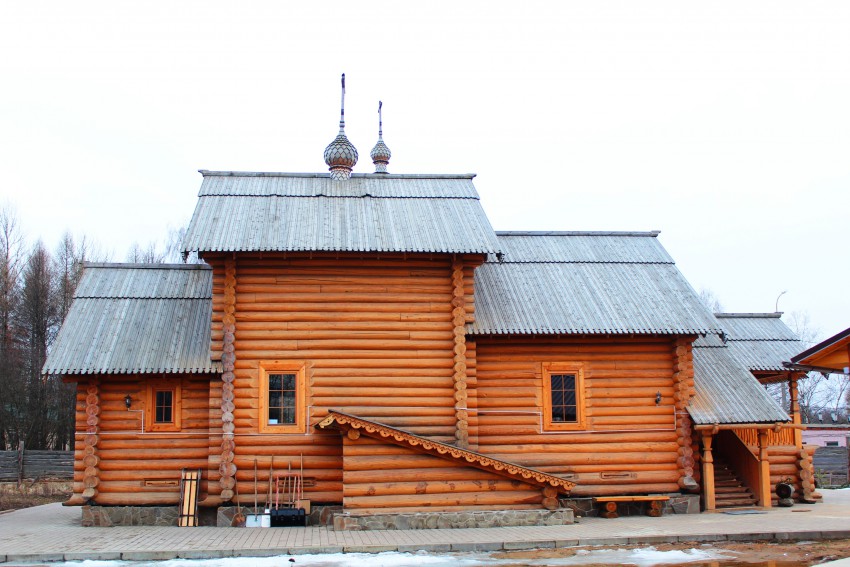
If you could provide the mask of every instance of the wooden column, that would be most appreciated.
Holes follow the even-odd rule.
[[[457,447],[467,448],[469,444],[468,426],[467,385],[466,346],[465,342],[466,326],[465,292],[464,285],[464,267],[462,259],[455,258],[452,265],[452,283],[453,291],[452,304],[453,308],[452,313],[454,344],[454,388],[456,427],[455,437]]]
[[[84,489],[82,496],[85,501],[93,501],[98,494],[99,476],[99,460],[98,450],[100,414],[101,410],[100,403],[99,378],[91,378],[88,384],[86,402],[86,434],[84,440],[84,450],[83,463],[85,467],[83,483]]]
[[[235,477],[237,469],[234,459],[235,443],[233,413],[235,406],[234,402],[235,328],[236,274],[235,258],[229,257],[225,261],[224,316],[223,314],[222,382],[221,407],[222,434],[221,451],[221,458],[219,469],[221,476],[219,482],[221,489],[221,498],[224,503],[230,500],[234,497]]]
[[[798,375],[794,373],[790,373],[788,386],[789,388],[790,410],[791,417],[794,424],[801,424],[802,422],[800,412],[797,379],[798,381]],[[793,431],[795,445],[798,450],[802,449],[802,430],[796,427]]]
[[[758,480],[759,485],[757,488],[758,494],[757,494],[759,506],[768,507],[772,507],[771,495],[770,465],[768,447],[768,431],[763,429],[758,429],[758,436],[759,459]]]
[[[713,436],[711,431],[704,431],[702,437],[703,443],[702,466],[702,478],[703,500],[705,510],[714,510],[716,507],[715,492],[715,483],[712,446]]]
[[[680,337],[674,342],[673,374],[675,418],[678,448],[677,468],[679,476],[678,484],[682,488],[689,491],[699,491],[699,484],[693,479],[695,462],[693,457],[691,420],[687,410],[688,401],[693,394],[694,377],[692,353],[692,338],[686,337]]]

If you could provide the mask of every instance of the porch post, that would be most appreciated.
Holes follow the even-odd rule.
[[[712,431],[705,429],[702,433],[703,446],[702,467],[702,482],[704,506],[705,510],[714,510],[716,507],[715,492],[715,482],[712,449],[712,442],[713,440]]]
[[[793,373],[789,373],[789,383],[788,381],[790,404],[790,412],[792,420],[792,423],[798,425],[802,423],[798,398],[798,374],[791,372]],[[798,428],[793,428],[794,444],[798,450],[802,448],[802,430]]]
[[[768,431],[761,428],[758,432],[759,457],[758,492],[758,505],[764,507],[772,507],[771,494],[770,465],[768,451]]]

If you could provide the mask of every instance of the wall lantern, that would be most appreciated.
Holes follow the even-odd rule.
[[[658,405],[661,403],[662,399],[662,395],[660,391],[659,390],[656,394],[655,399],[655,404]]]
[[[132,400],[131,396],[128,394],[127,394],[124,399],[124,402],[127,410],[129,410],[131,406]]]

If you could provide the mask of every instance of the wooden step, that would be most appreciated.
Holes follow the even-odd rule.
[[[717,508],[748,507],[752,507],[757,505],[757,500],[749,488],[745,487],[734,471],[723,461],[719,462],[715,461],[715,504]]]

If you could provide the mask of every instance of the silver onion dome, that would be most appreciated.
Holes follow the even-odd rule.
[[[375,173],[380,173],[384,174],[388,173],[387,166],[391,157],[391,152],[382,139],[382,102],[379,100],[379,130],[378,141],[371,151],[369,156],[372,158],[375,169]]]
[[[354,166],[357,162],[358,158],[358,153],[356,149],[347,138],[344,131],[345,124],[344,119],[345,75],[342,73],[342,93],[340,127],[339,132],[335,139],[325,148],[324,155],[324,159],[329,168],[331,178],[335,180],[345,180],[349,179]]]

